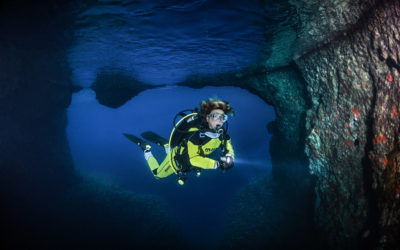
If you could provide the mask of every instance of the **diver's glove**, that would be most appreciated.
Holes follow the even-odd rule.
[[[227,170],[231,169],[234,165],[234,160],[233,156],[232,156],[229,154],[226,155],[220,158],[219,165],[219,167],[223,170]]]

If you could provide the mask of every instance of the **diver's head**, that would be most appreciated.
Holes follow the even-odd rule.
[[[228,117],[227,114],[233,114],[233,110],[229,103],[215,98],[211,98],[206,101],[202,101],[200,105],[200,111],[202,115],[205,119],[208,124],[209,128],[213,130],[217,130],[218,128],[222,128],[223,124],[226,122]]]
[[[208,124],[210,129],[215,130],[218,128],[222,127],[223,123],[227,120],[227,115],[220,109],[213,109],[210,114],[209,113],[206,117],[206,120]]]

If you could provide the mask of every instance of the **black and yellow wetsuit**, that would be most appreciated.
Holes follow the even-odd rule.
[[[214,169],[217,165],[215,160],[206,156],[212,153],[217,149],[220,148],[223,142],[223,136],[216,133],[210,132],[201,132],[198,128],[194,127],[189,129],[189,132],[186,137],[188,141],[187,142],[187,150],[183,147],[175,147],[168,153],[166,157],[160,165],[154,156],[150,152],[144,155],[151,170],[156,178],[163,178],[168,176],[175,172],[173,168],[170,164],[170,159],[172,153],[173,160],[179,149],[181,153],[187,154],[189,162],[185,164],[189,164],[192,166],[204,169]],[[234,157],[234,151],[229,136],[225,133],[225,141],[226,139],[225,147],[227,151],[230,156]]]

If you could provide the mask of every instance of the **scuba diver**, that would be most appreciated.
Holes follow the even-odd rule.
[[[174,120],[174,126],[169,141],[151,131],[142,133],[141,136],[151,142],[155,143],[160,146],[163,146],[167,155],[160,165],[151,152],[151,145],[147,142],[131,134],[123,133],[127,138],[140,146],[143,151],[147,163],[154,176],[158,179],[167,177],[174,173],[178,176],[178,183],[183,185],[188,172],[195,171],[199,177],[202,169],[222,169],[224,172],[234,166],[234,152],[229,135],[227,134],[228,124],[227,122],[228,114],[233,115],[233,110],[228,102],[213,98],[200,102],[200,113],[197,108],[193,110],[185,110],[176,115]],[[220,147],[222,156],[217,160],[207,157]],[[175,123],[178,116],[184,117],[177,123]],[[184,112],[191,111],[190,115]]]

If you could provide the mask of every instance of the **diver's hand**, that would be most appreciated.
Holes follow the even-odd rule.
[[[234,165],[234,158],[232,156],[228,155],[221,157],[219,163],[220,163],[219,166],[222,170],[227,170],[233,167]]]

